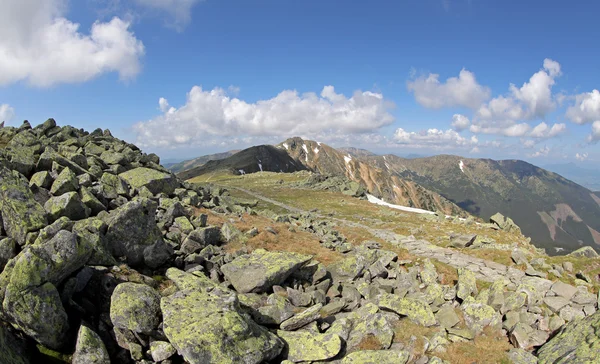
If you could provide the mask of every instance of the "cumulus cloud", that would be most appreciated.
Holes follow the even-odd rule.
[[[7,122],[11,120],[14,116],[14,108],[7,104],[0,104],[0,123],[5,121]]]
[[[552,87],[555,83],[555,79],[561,75],[561,68],[559,63],[550,59],[544,59],[543,68],[537,72],[527,81],[520,88],[513,84],[509,85],[509,94],[496,97],[480,107],[476,112],[472,122],[471,131],[476,132],[509,136],[525,136],[531,127],[527,124],[518,122],[543,118],[556,108],[556,101],[552,93]],[[556,136],[561,133],[562,124],[555,124],[554,132]],[[532,132],[539,133],[542,127],[538,126]]]
[[[419,77],[407,83],[408,90],[414,93],[416,101],[427,108],[438,109],[444,107],[463,106],[473,109],[477,108],[490,97],[490,89],[478,84],[474,73],[462,68],[458,77],[453,77],[449,78],[443,83],[439,81],[439,75],[431,73],[426,77]]]
[[[588,135],[587,140],[590,143],[596,144],[599,140],[600,142],[600,120],[598,120],[593,122],[592,127],[592,131],[590,135]]]
[[[327,133],[349,134],[370,132],[392,123],[395,119],[389,112],[395,105],[384,98],[382,94],[368,91],[357,91],[350,97],[336,93],[333,86],[325,86],[319,96],[312,92],[301,94],[292,90],[283,91],[273,98],[250,103],[231,96],[223,89],[204,90],[199,86],[194,86],[188,94],[185,104],[179,108],[171,107],[166,99],[160,98],[159,106],[164,113],[148,121],[136,123],[133,128],[137,136],[137,142],[143,146],[172,147],[201,144],[209,137],[234,137],[242,135],[255,136],[287,136],[298,135],[311,137]]]
[[[551,128],[544,122],[542,122],[535,127],[533,129],[529,134],[530,137],[537,138],[542,138],[546,139],[555,137],[566,132],[566,124],[562,123],[554,123]]]
[[[3,4],[0,14],[0,86],[24,80],[35,86],[46,87],[61,83],[73,83],[86,81],[108,72],[117,72],[122,80],[135,77],[141,70],[140,58],[144,55],[144,45],[138,40],[130,29],[130,24],[117,17],[107,22],[94,22],[88,35],[81,32],[79,24],[71,22],[63,16],[67,13],[66,0],[6,0]]]
[[[475,135],[470,138],[463,137],[455,131],[450,129],[448,130],[430,129],[418,132],[411,132],[407,131],[402,128],[398,128],[395,132],[393,138],[398,144],[409,146],[413,148],[447,149],[458,148],[471,148],[477,146],[479,141]]]
[[[600,119],[600,91],[595,88],[592,92],[579,94],[575,96],[575,105],[570,106],[567,110],[566,115],[570,120],[578,124],[590,123]]]
[[[542,157],[547,157],[551,150],[550,147],[546,146],[545,146],[534,153],[530,154],[529,156],[533,158]]]
[[[468,128],[470,124],[470,120],[465,116],[461,114],[454,114],[452,120],[452,124],[453,129],[459,132]]]
[[[168,14],[169,18],[166,23],[169,26],[174,28],[179,31],[183,30],[183,28],[190,23],[192,7],[204,0],[134,0],[135,3],[146,8]]]
[[[576,153],[575,158],[579,161],[585,161],[588,157],[588,153]]]

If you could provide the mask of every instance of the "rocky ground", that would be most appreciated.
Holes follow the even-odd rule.
[[[502,216],[495,216],[491,224],[479,224],[472,220],[449,222],[442,216],[422,217],[426,227],[452,223],[469,232],[449,236],[448,246],[440,246],[410,234],[404,235],[386,227],[291,206],[254,192],[246,198],[235,198],[221,187],[184,183],[160,166],[159,157],[142,153],[137,147],[112,137],[108,130],[96,130],[90,133],[67,126],[61,128],[51,119],[33,129],[27,122],[18,128],[0,128],[0,351],[0,363],[70,362],[75,363],[271,363],[320,362],[343,363],[436,363],[451,362],[576,363],[594,362],[600,349],[600,316],[595,278],[577,269],[581,261],[598,262],[593,250],[583,249],[561,264],[548,262],[525,243],[509,247],[512,266],[468,254],[472,247],[495,244],[484,237],[494,231],[519,236],[518,227]],[[345,228],[369,232],[375,239],[348,239]],[[269,214],[256,208],[259,201],[282,209],[278,214]],[[279,249],[259,249],[257,243],[277,240]],[[299,253],[298,246],[308,235],[315,243]],[[456,279],[449,279],[441,264],[456,268]],[[478,352],[476,361],[462,354],[469,350]],[[247,221],[262,222],[249,227]],[[344,197],[361,194],[353,191]]]

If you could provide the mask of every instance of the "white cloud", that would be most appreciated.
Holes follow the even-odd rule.
[[[165,112],[169,109],[169,104],[166,98],[160,97],[159,100],[159,107],[160,111]]]
[[[454,114],[452,120],[453,120],[451,126],[452,124],[453,129],[459,132],[468,128],[470,124],[470,120],[465,116],[461,114]]]
[[[576,153],[575,158],[579,161],[585,161],[588,157],[588,153]]]
[[[415,132],[409,132],[399,127],[395,132],[393,137],[396,143],[408,146],[414,148],[448,149],[459,148],[471,148],[477,146],[478,140],[476,136],[469,138],[464,137],[455,131],[450,129],[445,131],[437,129],[429,129],[425,131]]]
[[[600,142],[600,120],[598,120],[593,122],[592,127],[592,131],[590,135],[588,135],[587,140],[590,143],[596,144],[599,140]]]
[[[600,91],[595,88],[592,92],[579,94],[575,96],[575,105],[571,106],[567,109],[566,116],[572,121],[578,124],[590,123],[600,119]]]
[[[191,13],[193,6],[204,0],[135,0],[135,3],[139,5],[150,9],[167,13],[170,18],[166,24],[169,26],[174,28],[179,31],[183,30],[183,28],[191,22]]]
[[[357,91],[350,97],[336,93],[333,86],[324,87],[320,96],[312,92],[303,94],[290,90],[283,91],[273,98],[250,103],[231,97],[221,87],[206,91],[195,85],[187,95],[186,103],[178,108],[170,107],[167,111],[168,101],[162,97],[159,102],[163,114],[149,121],[136,123],[133,128],[137,136],[137,141],[141,146],[174,147],[188,145],[201,144],[210,136],[224,137],[247,136],[280,136],[287,137],[295,135],[310,137],[324,133],[333,133],[346,134],[370,132],[392,123],[395,119],[388,111],[395,106],[378,93]]]
[[[548,146],[544,146],[544,147],[540,149],[534,153],[529,155],[529,156],[533,158],[542,157],[547,157],[551,150]]]
[[[81,32],[78,25],[63,17],[67,13],[66,0],[5,0],[0,11],[0,73],[0,85],[5,85],[24,80],[35,86],[46,87],[61,83],[73,83],[86,81],[108,72],[117,72],[121,79],[131,79],[141,71],[140,59],[144,53],[144,46],[129,29],[130,24],[117,17],[108,22],[94,22],[88,35]]]
[[[495,97],[486,104],[482,105],[476,112],[472,122],[471,131],[476,132],[509,136],[525,136],[531,127],[525,123],[518,123],[519,121],[541,119],[555,109],[557,104],[552,94],[552,87],[555,83],[555,78],[561,76],[561,69],[559,63],[550,59],[545,59],[541,70],[537,72],[519,88],[512,83],[509,87],[509,95]],[[552,131],[557,135],[561,133],[562,124],[555,124],[556,128]],[[540,133],[539,129],[534,132]]]
[[[444,107],[462,106],[474,109],[478,108],[482,103],[490,97],[490,89],[478,84],[474,74],[466,69],[462,69],[457,77],[448,78],[445,83],[440,83],[438,74],[430,74],[426,77],[419,77],[407,83],[408,90],[414,93],[416,101],[428,108],[438,109]]]
[[[5,121],[7,122],[11,120],[14,116],[14,108],[7,104],[0,104],[0,123],[4,122]]]
[[[529,134],[530,137],[537,138],[552,138],[557,136],[566,132],[566,124],[562,123],[555,123],[551,128],[544,122],[539,123]]]
[[[531,149],[536,145],[536,141],[534,140],[528,139],[530,140],[525,140],[523,143],[523,147],[527,149]]]

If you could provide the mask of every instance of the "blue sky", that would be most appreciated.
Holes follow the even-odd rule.
[[[0,60],[0,117],[17,126],[25,118],[36,124],[51,116],[61,123],[89,129],[110,128],[113,134],[167,158],[183,158],[262,143],[275,143],[297,134],[338,146],[353,145],[384,153],[457,154],[469,157],[520,158],[538,164],[575,161],[592,165],[600,159],[600,70],[597,19],[599,2],[444,0],[378,1],[204,0],[6,0],[0,6],[0,54],[8,55]]]

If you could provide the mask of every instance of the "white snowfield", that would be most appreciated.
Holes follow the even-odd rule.
[[[434,212],[426,210],[415,208],[398,205],[391,204],[384,201],[372,195],[368,194],[366,194],[368,201],[374,204],[385,206],[395,209],[401,210],[403,211],[416,213],[423,214],[435,214]]]
[[[460,160],[459,165],[460,170],[464,173],[464,164],[462,160]]]
[[[347,155],[349,156],[344,156],[345,163],[347,164],[352,160],[351,156]]]
[[[288,150],[289,150],[289,147],[287,143],[284,143],[282,144],[285,149]]]

